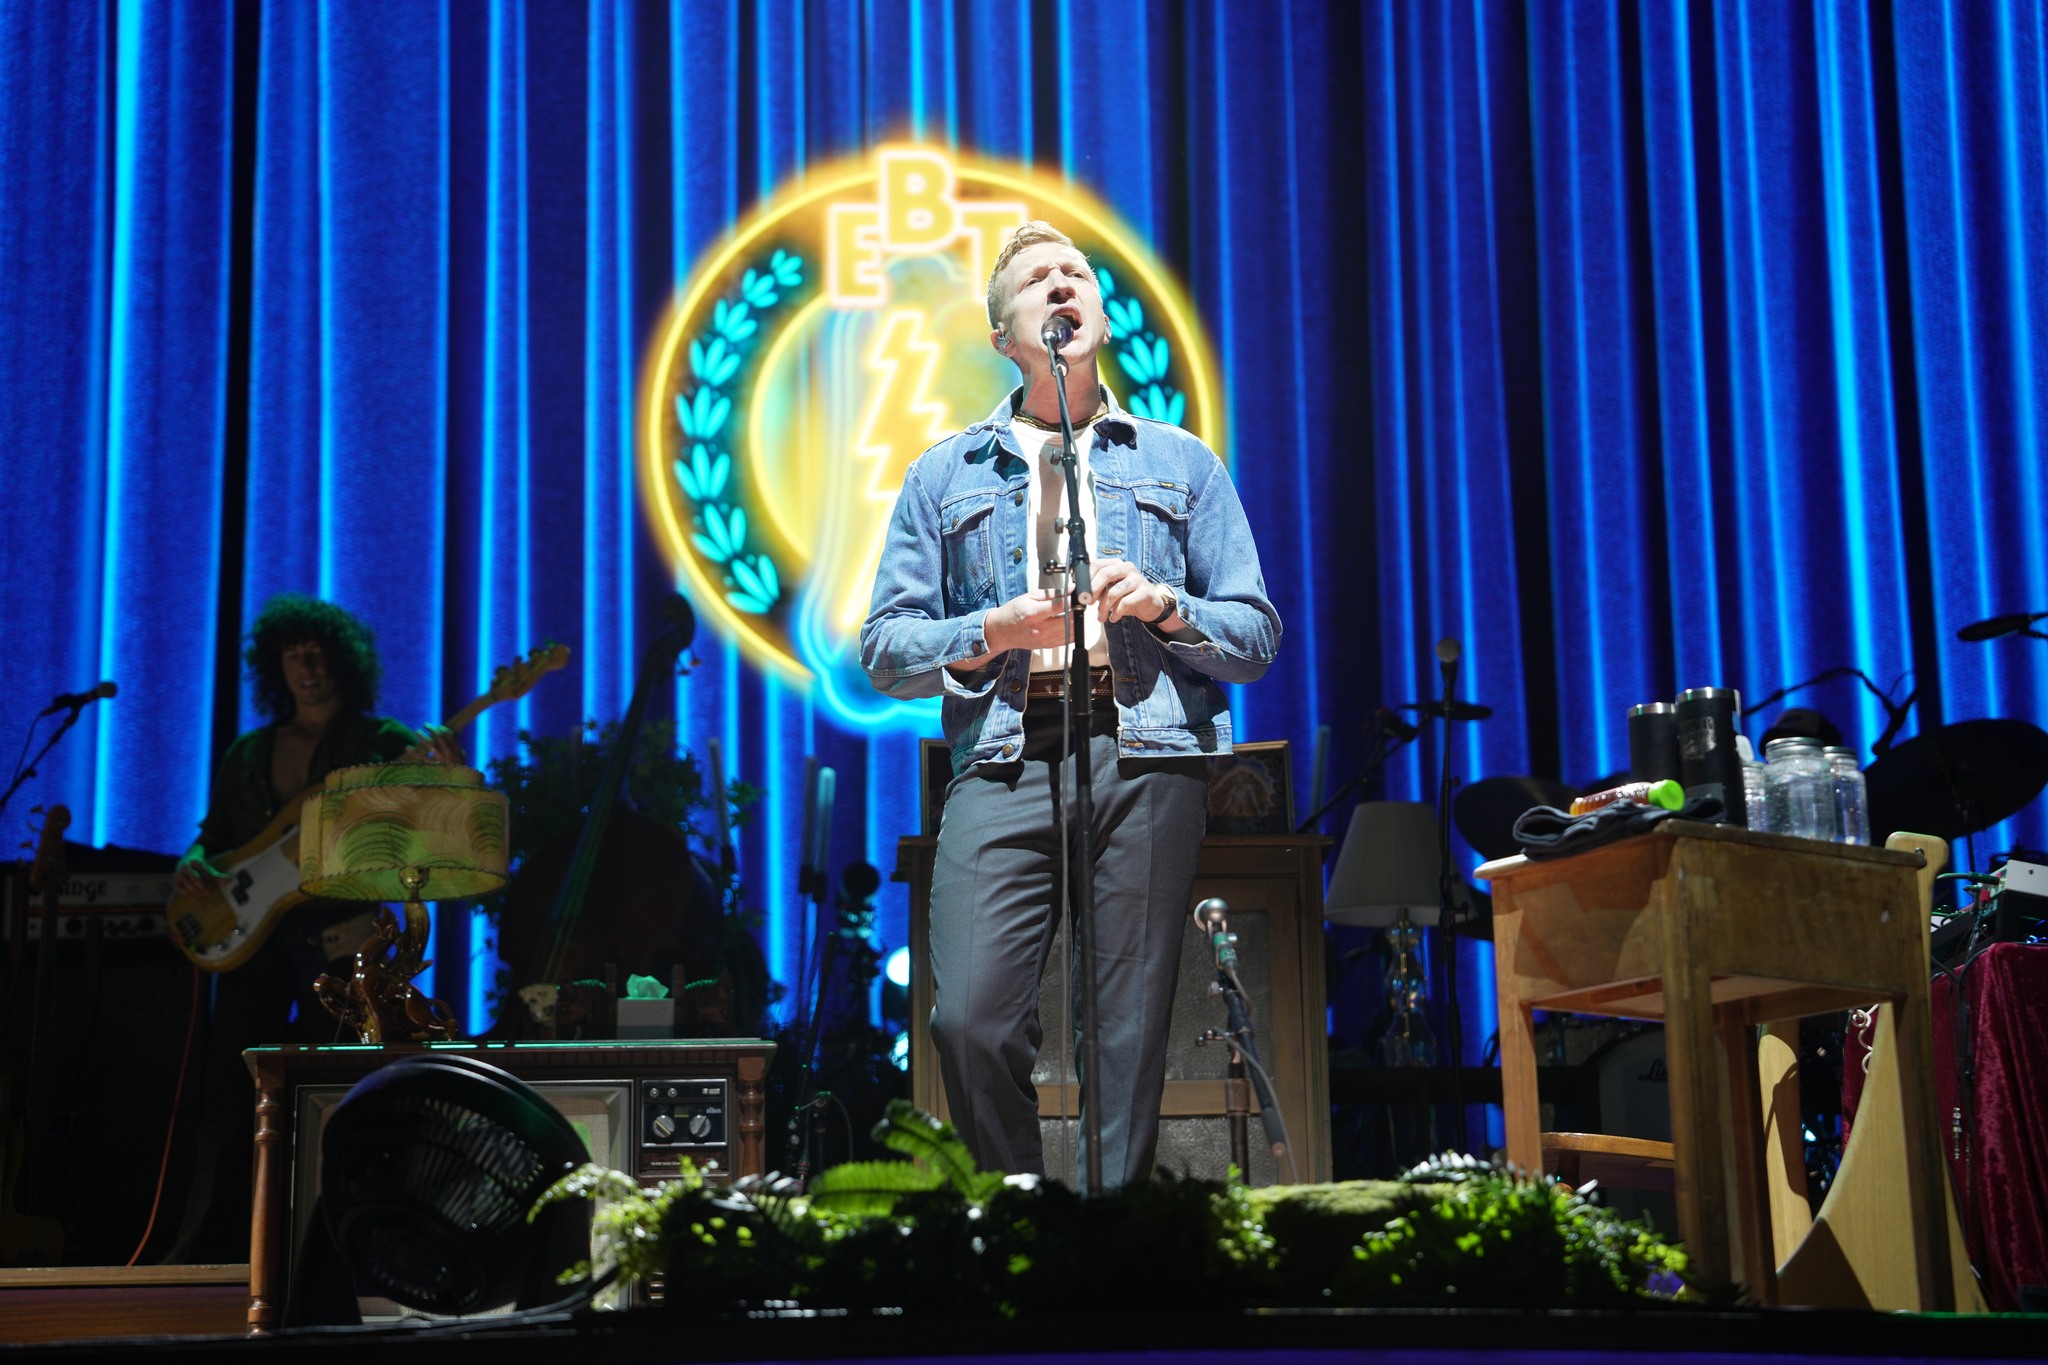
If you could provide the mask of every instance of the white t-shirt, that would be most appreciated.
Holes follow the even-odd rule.
[[[1059,435],[1014,419],[1009,423],[1019,451],[1034,470],[1028,493],[1028,522],[1033,528],[1031,584],[1042,592],[1064,599],[1068,588],[1066,572],[1047,572],[1047,564],[1067,564],[1068,536],[1055,525],[1066,517],[1066,476],[1057,461]],[[1090,460],[1100,423],[1096,422],[1076,433],[1078,452],[1078,483],[1087,495],[1087,548],[1091,562],[1099,562],[1099,540]],[[1109,658],[1102,625],[1091,608],[1084,616],[1084,634],[1090,666],[1107,666]],[[1056,673],[1066,669],[1067,647],[1057,646],[1032,651],[1032,673]]]

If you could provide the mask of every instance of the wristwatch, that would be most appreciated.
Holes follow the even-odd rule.
[[[1179,610],[1178,596],[1171,584],[1162,584],[1167,598],[1166,605],[1161,614],[1147,623],[1156,627],[1165,627]]]

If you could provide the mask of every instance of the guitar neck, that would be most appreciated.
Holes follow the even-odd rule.
[[[460,734],[484,712],[496,703],[498,699],[493,693],[487,692],[475,698],[452,716],[443,722],[443,727],[453,734]]]

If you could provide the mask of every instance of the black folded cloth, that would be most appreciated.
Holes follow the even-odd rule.
[[[1512,831],[1524,854],[1533,859],[1562,857],[1607,844],[1625,837],[1647,832],[1666,819],[1677,818],[1707,822],[1719,821],[1723,814],[1723,803],[1717,796],[1705,795],[1692,798],[1678,811],[1631,801],[1618,801],[1577,817],[1556,808],[1539,805],[1521,814]]]

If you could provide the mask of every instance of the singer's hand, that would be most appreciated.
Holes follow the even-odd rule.
[[[1084,602],[1095,606],[1098,619],[1109,622],[1127,619],[1167,627],[1166,612],[1172,600],[1166,587],[1147,578],[1135,564],[1123,559],[1106,559],[1092,566],[1092,592],[1084,595]]]
[[[173,883],[180,894],[194,894],[204,890],[209,880],[218,881],[225,875],[209,863],[202,849],[195,847],[177,862]]]
[[[988,612],[983,621],[983,635],[990,655],[1016,649],[1032,650],[1056,647],[1065,643],[1068,635],[1064,597],[1049,590],[1036,590],[1021,595]]]

